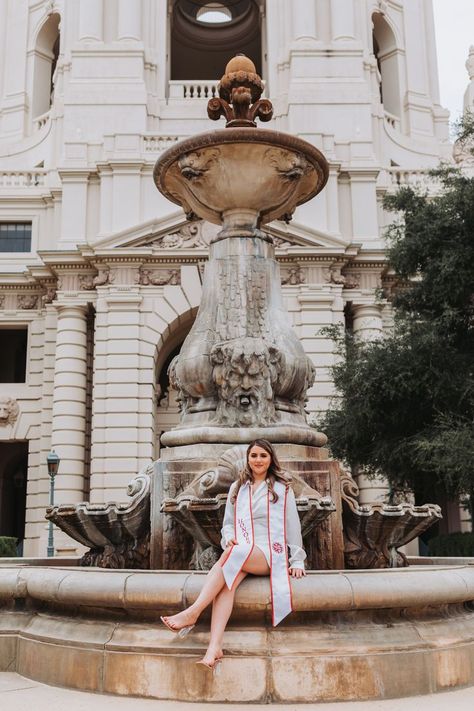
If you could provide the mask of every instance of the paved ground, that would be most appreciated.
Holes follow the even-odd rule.
[[[252,705],[218,704],[197,704],[127,698],[74,691],[47,686],[27,679],[17,674],[5,672],[0,674],[0,711],[107,711],[111,709],[119,711],[172,711],[194,711],[224,709],[228,711],[256,711],[260,706]],[[308,704],[276,705],[279,711],[447,711],[474,711],[474,687],[427,696],[385,701],[335,703],[323,704]]]

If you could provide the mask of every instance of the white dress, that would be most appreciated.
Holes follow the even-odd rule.
[[[286,515],[286,534],[289,551],[289,568],[304,569],[304,562],[306,555],[303,546],[300,521],[298,515],[294,493],[290,486],[288,491]],[[252,494],[252,512],[254,527],[254,543],[262,550],[269,565],[270,565],[270,554],[268,538],[267,488],[267,482],[263,481]],[[231,500],[238,482],[234,482],[229,489],[226,505],[222,530],[221,547],[225,549],[228,541],[235,539],[234,520],[234,504]]]

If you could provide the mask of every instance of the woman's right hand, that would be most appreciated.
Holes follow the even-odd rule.
[[[230,539],[226,544],[226,550],[229,547],[237,544],[237,541],[234,539]]]

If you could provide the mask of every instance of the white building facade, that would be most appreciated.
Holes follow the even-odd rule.
[[[289,224],[273,222],[268,230],[276,239],[286,301],[295,328],[316,367],[316,380],[307,407],[312,415],[325,409],[333,393],[330,369],[335,359],[332,343],[320,333],[324,325],[345,324],[365,338],[376,338],[391,324],[390,309],[379,294],[380,286],[391,287],[384,254],[384,229],[390,219],[380,205],[385,193],[402,184],[423,182],[426,170],[449,156],[448,113],[439,103],[432,0],[235,0],[210,3],[187,0],[0,0],[0,534],[24,538],[25,555],[44,555],[48,530],[44,519],[49,487],[46,457],[52,447],[62,459],[56,483],[56,502],[125,500],[127,482],[144,465],[159,457],[159,435],[178,422],[178,407],[165,372],[192,325],[200,301],[202,268],[215,227],[205,223],[187,223],[184,214],[160,195],[152,182],[153,165],[162,151],[181,138],[217,127],[207,119],[206,106],[229,59],[241,50],[254,61],[276,110],[270,126],[300,136],[324,151],[331,170],[327,187],[316,199],[298,209]],[[361,481],[364,502],[384,495],[386,490]],[[65,537],[57,537],[57,553],[75,553],[77,545]]]

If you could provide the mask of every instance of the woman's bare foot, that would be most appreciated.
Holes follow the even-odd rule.
[[[171,629],[177,631],[186,627],[191,626],[195,624],[197,620],[197,616],[187,610],[185,610],[171,616],[166,616],[161,618],[164,624]]]
[[[203,658],[199,662],[212,669],[218,661],[219,662],[223,657],[223,653],[221,649],[216,650],[208,649],[205,654]]]

